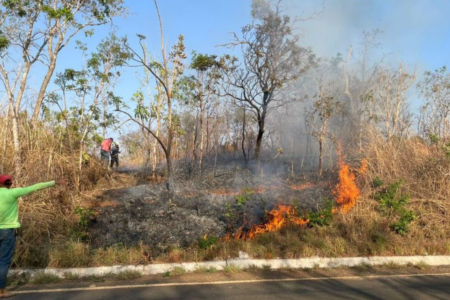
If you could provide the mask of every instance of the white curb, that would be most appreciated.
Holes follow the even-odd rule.
[[[188,272],[192,272],[197,270],[213,268],[217,270],[222,270],[227,266],[235,266],[243,269],[253,267],[276,269],[334,268],[343,266],[352,267],[360,265],[380,265],[392,263],[401,265],[412,264],[425,264],[431,266],[443,266],[450,265],[450,256],[397,256],[385,257],[376,256],[372,257],[357,257],[335,258],[322,258],[318,257],[297,259],[259,259],[237,258],[224,261],[198,262],[165,264],[133,265],[108,266],[100,267],[58,269],[54,268],[38,269],[14,269],[10,270],[9,275],[15,275],[26,274],[32,276],[42,273],[55,275],[61,278],[65,278],[65,274],[69,274],[81,277],[94,276],[101,276],[121,273],[127,271],[139,272],[143,275],[162,274],[172,271],[177,268],[181,268]]]

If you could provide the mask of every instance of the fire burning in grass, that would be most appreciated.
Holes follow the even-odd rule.
[[[302,218],[298,218],[295,211],[292,206],[281,205],[277,205],[276,207],[266,214],[267,223],[256,225],[255,223],[248,232],[243,232],[243,225],[235,235],[235,239],[251,239],[260,234],[264,233],[278,230],[285,226],[289,223],[293,223],[297,225],[303,226],[307,224],[309,220]]]
[[[246,240],[251,239],[263,233],[279,230],[290,223],[304,227],[309,223],[309,219],[304,217],[298,217],[297,211],[291,206],[278,204],[271,211],[266,213],[266,221],[262,224],[253,224],[248,231],[244,231],[245,225],[240,227],[234,235],[234,239],[239,240],[243,239]],[[343,157],[339,155],[338,165],[339,167],[339,171],[338,175],[339,179],[338,183],[333,190],[332,193],[335,197],[336,203],[338,207],[333,209],[333,213],[341,212],[345,214],[353,208],[356,204],[356,199],[360,196],[360,191],[356,184],[356,176],[349,166],[344,162]],[[367,167],[367,162],[363,160],[357,173],[364,173]],[[307,184],[307,186],[313,186],[313,184]]]
[[[345,214],[352,208],[356,205],[356,199],[360,196],[360,191],[356,184],[356,175],[351,171],[349,166],[344,162],[342,157],[340,155],[338,162],[339,168],[339,182],[335,187],[332,192],[335,197],[338,207],[335,211],[337,210]],[[363,162],[360,169],[364,171],[365,167]]]

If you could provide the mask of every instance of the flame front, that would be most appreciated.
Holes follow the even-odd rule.
[[[252,225],[249,231],[243,233],[243,227],[239,228],[239,229],[235,235],[235,239],[251,239],[255,237],[260,234],[268,232],[280,230],[283,227],[290,222],[298,225],[302,226],[306,225],[309,221],[308,219],[298,218],[292,206],[282,205],[277,205],[271,211],[266,214],[267,218],[267,222],[263,224],[255,225],[257,224]]]
[[[356,184],[356,178],[355,173],[351,172],[350,168],[343,160],[341,156],[339,156],[338,165],[339,163],[339,181],[333,190],[333,194],[339,207],[338,208],[339,211],[345,214],[352,208],[356,205],[356,199],[360,196],[360,191]],[[367,162],[362,161],[361,166],[359,170],[360,173],[363,173],[367,167]]]
[[[292,223],[303,227],[309,223],[309,219],[305,218],[299,218],[296,213],[295,209],[291,206],[278,204],[271,211],[266,213],[266,221],[262,224],[253,224],[248,231],[244,232],[244,226],[241,226],[234,235],[234,239],[238,240],[242,239],[246,240],[251,239],[260,234],[278,230],[290,223]],[[333,189],[332,194],[335,196],[337,207],[333,209],[333,213],[341,212],[345,214],[356,205],[356,201],[360,194],[360,191],[356,184],[356,178],[355,174],[345,162],[343,158],[338,152],[339,180],[337,185]],[[357,172],[361,174],[365,172],[367,168],[367,161],[363,160],[359,169]],[[313,186],[313,183],[307,183],[302,186]]]

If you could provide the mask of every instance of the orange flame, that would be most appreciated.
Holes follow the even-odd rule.
[[[360,174],[364,174],[367,171],[368,167],[368,163],[366,159],[362,159],[360,167],[358,170],[358,171]]]
[[[290,206],[282,205],[278,205],[273,209],[267,213],[267,222],[263,224],[257,225],[252,225],[248,232],[243,232],[244,225],[239,228],[235,235],[235,239],[251,239],[255,237],[260,234],[273,231],[276,231],[287,225],[290,222],[300,226],[306,225],[309,221],[308,219],[298,218],[295,213],[294,209]]]
[[[309,223],[309,219],[297,217],[294,209],[292,206],[278,205],[271,210],[272,211],[266,213],[266,217],[267,221],[265,223],[251,226],[249,231],[244,232],[244,226],[240,227],[234,235],[234,239],[238,240],[242,239],[246,240],[251,239],[260,234],[272,231],[276,231],[287,225],[289,222],[303,227]],[[341,212],[345,214],[356,205],[356,199],[360,196],[360,191],[357,186],[355,173],[351,171],[350,167],[345,163],[343,158],[338,151],[339,181],[332,192],[335,197],[338,208],[333,209],[333,213]],[[366,160],[362,160],[360,168],[356,172],[362,174],[366,171],[368,165]],[[315,186],[311,183],[307,183],[297,188],[307,188]],[[226,240],[230,240],[230,236],[226,235]]]
[[[345,214],[352,208],[356,205],[356,199],[360,196],[360,191],[356,184],[356,178],[355,174],[351,171],[349,166],[344,162],[342,157],[339,155],[338,161],[339,169],[339,182],[334,188],[332,193],[336,198],[336,202],[339,206],[339,211]],[[363,173],[367,167],[367,163],[364,159],[361,164],[359,172]]]

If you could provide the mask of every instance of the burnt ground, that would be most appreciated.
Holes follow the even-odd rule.
[[[269,211],[277,204],[295,205],[299,211],[316,210],[324,198],[329,196],[332,185],[325,181],[314,183],[301,179],[289,178],[284,174],[268,174],[261,172],[256,173],[237,165],[228,164],[215,168],[215,177],[212,171],[205,171],[201,179],[189,179],[178,174],[175,178],[175,195],[171,197],[167,191],[165,182],[155,183],[141,183],[131,187],[106,190],[96,195],[89,205],[96,211],[96,217],[89,230],[92,247],[103,247],[118,244],[129,246],[141,243],[161,250],[167,247],[187,247],[205,235],[221,237],[243,225],[247,226],[264,221],[265,211]],[[112,177],[121,175],[116,173]]]

